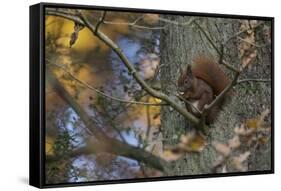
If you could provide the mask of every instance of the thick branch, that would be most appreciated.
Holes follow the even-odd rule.
[[[69,104],[80,117],[86,126],[98,140],[100,144],[98,145],[105,151],[113,154],[120,155],[126,157],[131,158],[144,163],[152,167],[160,170],[164,170],[164,166],[169,164],[167,162],[160,158],[146,151],[126,144],[118,140],[108,137],[101,129],[97,128],[95,123],[88,115],[84,110],[73,98],[64,88],[56,78],[52,72],[47,68],[46,70],[49,82],[53,87],[58,94]]]
[[[192,123],[197,124],[199,121],[195,116],[188,112],[182,107],[165,94],[161,92],[155,90],[150,87],[149,86],[142,78],[136,70],[133,65],[128,59],[119,47],[109,38],[103,33],[98,30],[96,34],[97,37],[101,40],[115,52],[122,61],[129,71],[130,73],[136,80],[143,89],[151,95],[166,102],[185,117]],[[86,26],[91,30],[94,35],[95,35],[94,30],[95,32],[95,26],[92,25],[84,15],[80,12],[80,17],[84,24]]]
[[[114,51],[118,56],[127,68],[131,74],[143,89],[152,96],[162,100],[163,101],[164,101],[181,114],[192,123],[196,125],[200,124],[199,123],[199,119],[192,114],[187,111],[187,110],[170,98],[170,97],[163,93],[155,90],[150,87],[149,86],[142,78],[136,70],[133,65],[124,54],[120,48],[109,38],[103,33],[99,30],[95,34],[95,26],[91,24],[81,11],[79,17],[73,17],[72,15],[58,14],[54,12],[49,12],[47,9],[46,14],[55,15],[72,20],[80,24],[82,24],[89,28],[92,33],[96,36]]]

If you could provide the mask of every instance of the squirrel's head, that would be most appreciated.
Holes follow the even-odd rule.
[[[191,90],[193,87],[194,77],[192,73],[191,67],[192,66],[188,65],[186,70],[183,72],[181,72],[181,74],[178,80],[178,84],[177,82],[178,87],[178,91],[180,95],[182,95],[187,91]]]

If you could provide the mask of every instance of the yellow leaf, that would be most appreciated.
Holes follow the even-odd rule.
[[[246,127],[256,129],[258,128],[259,120],[257,119],[248,119],[246,122]]]
[[[203,151],[204,147],[205,147],[206,143],[205,137],[204,137],[201,135],[194,132],[191,132],[186,135],[182,135],[180,139],[182,141],[179,143],[179,147],[183,149],[184,151],[189,152],[199,152]]]
[[[248,119],[245,124],[246,124],[247,129],[248,128],[251,128],[256,129],[261,128],[261,127],[263,124],[265,117],[268,116],[268,115],[270,111],[271,110],[267,109],[266,110],[262,112],[260,116],[252,119]]]
[[[165,150],[162,155],[162,158],[167,161],[174,161],[179,159],[183,154],[182,152],[175,152],[172,150]]]
[[[46,136],[45,145],[45,153],[48,157],[48,155],[53,155],[54,153],[53,147],[54,141],[54,139],[52,137],[48,136]]]
[[[188,145],[191,152],[199,152],[203,151],[204,147],[205,147],[206,143],[205,139],[201,136],[197,135],[190,143],[189,145]]]

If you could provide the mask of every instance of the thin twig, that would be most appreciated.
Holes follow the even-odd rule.
[[[121,25],[127,25],[136,28],[146,29],[153,30],[161,30],[167,28],[168,25],[152,27],[142,25],[138,25],[137,22],[145,16],[143,16],[138,18],[133,22],[116,22],[108,21],[104,21],[104,24]],[[193,18],[188,21],[181,23],[174,21],[169,20],[164,18],[159,17],[159,21],[165,22],[165,23],[177,25],[182,26],[190,25],[195,19],[196,18]]]
[[[130,26],[134,28],[146,29],[153,30],[161,30],[166,28],[166,26],[161,27],[163,26],[152,27],[141,25],[131,23],[121,22],[120,22],[104,21],[104,24],[119,25],[125,25]]]
[[[216,50],[216,51],[220,56],[222,54],[215,44],[212,40],[211,38],[206,32],[198,23],[194,21],[193,23],[197,26],[207,39],[215,50]]]
[[[170,20],[165,18],[159,17],[159,19],[160,21],[165,22],[171,24],[182,26],[186,26],[192,24],[196,19],[197,18],[192,18],[185,22],[179,23],[180,22]]]
[[[242,80],[238,80],[237,83],[238,84],[249,82],[271,82],[271,79],[244,79]]]
[[[60,12],[61,13],[74,16],[77,16],[74,10],[74,12],[69,10],[71,10],[71,9],[57,8],[47,8],[48,11]]]
[[[261,22],[255,26],[250,28],[250,27],[236,33],[225,41],[223,44],[225,45],[226,44],[232,39],[248,31],[249,30],[251,30],[257,28],[263,24],[265,22]]]
[[[71,20],[82,25],[84,25],[84,23],[78,16],[70,15],[60,11],[58,11],[48,10],[47,8],[46,13],[48,15],[58,16],[60,17]]]
[[[133,25],[137,24],[138,21],[142,19],[143,19],[144,15],[142,15],[142,16],[137,18],[137,19],[132,22],[116,22],[104,20],[104,24],[120,25]]]
[[[55,63],[48,61],[48,62],[54,66],[55,66],[61,69],[66,73],[73,79],[81,84],[87,88],[105,97],[111,100],[113,100],[124,103],[136,104],[143,105],[147,105],[160,106],[167,105],[163,103],[154,103],[142,102],[126,100],[114,97],[107,94],[90,85],[76,77],[75,75],[68,71],[65,67]]]
[[[233,87],[234,86],[236,85],[238,77],[239,77],[240,73],[241,72],[236,72],[236,73],[233,79],[229,85],[228,83],[228,86],[213,100],[209,105],[205,105],[203,110],[202,115],[206,115],[216,104],[222,100],[225,96]]]
[[[223,60],[222,61],[220,64],[224,65],[225,67],[234,72],[236,72],[234,73],[240,72],[239,69],[236,68],[228,63],[227,61]]]
[[[106,16],[106,11],[103,11],[102,15],[96,25],[96,27],[94,33],[97,34],[97,32],[101,24],[103,23]]]
[[[146,139],[149,139],[149,137],[151,129],[151,121],[150,112],[150,108],[147,104],[146,109],[147,124]],[[147,96],[147,100],[145,101],[149,102],[149,96]]]
[[[139,25],[136,23],[145,17],[144,16],[143,14],[142,16],[137,18],[135,21],[131,22],[121,22],[105,21],[102,23],[106,24],[117,25],[125,25],[130,26],[136,28],[146,29],[153,30],[160,30],[166,28],[166,26],[148,27],[149,26]]]
[[[238,36],[237,35],[237,39],[238,39],[249,44],[258,48],[259,48],[263,47],[254,43],[244,39]]]
[[[212,40],[206,32],[198,23],[194,21],[195,22],[193,22],[204,35],[211,45],[216,51],[218,55],[219,55],[221,59],[219,60],[221,60],[220,64],[224,65],[225,67],[234,72],[239,72],[239,69],[236,68],[231,65],[226,61],[222,59],[223,51],[222,53]],[[220,48],[223,50],[223,47]]]

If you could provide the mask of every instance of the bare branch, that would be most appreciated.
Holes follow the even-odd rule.
[[[97,33],[97,32],[101,24],[103,23],[106,16],[106,11],[103,11],[102,15],[96,25],[95,32],[96,35]]]
[[[138,25],[137,22],[141,20],[142,18],[143,20],[144,15],[142,16],[137,18],[135,21],[131,22],[116,22],[108,21],[104,21],[104,24],[119,25],[125,25],[130,26],[136,28],[146,29],[153,30],[160,30],[166,28],[166,26],[162,26],[152,27],[142,25]]]
[[[151,120],[150,111],[150,107],[148,106],[146,106],[146,111],[147,125],[146,135],[146,139],[149,139],[149,137],[151,129]],[[147,102],[149,102],[149,96],[147,96]]]
[[[185,22],[179,23],[180,22],[170,20],[165,18],[159,17],[159,19],[160,21],[165,22],[171,24],[182,26],[186,26],[192,24],[196,19],[197,18],[192,18]]]
[[[223,55],[223,51],[222,53],[212,40],[206,32],[198,23],[194,21],[195,22],[193,22],[204,35],[211,45],[216,51],[219,56],[222,57]],[[224,65],[225,67],[234,72],[239,72],[239,69],[236,68],[231,65],[226,61],[222,59],[221,60],[220,64]]]
[[[212,46],[220,56],[222,54],[218,48],[215,44],[211,39],[204,29],[196,22],[194,21],[193,23],[199,28],[197,29],[201,29],[200,30],[204,35],[208,41],[209,41]]]
[[[69,104],[81,119],[85,125],[97,139],[99,143],[97,148],[90,147],[86,147],[91,150],[85,150],[90,153],[94,153],[95,149],[102,150],[102,151],[126,157],[131,158],[144,163],[152,167],[163,171],[165,166],[170,165],[166,161],[161,158],[154,155],[142,149],[137,148],[124,143],[116,139],[107,136],[101,129],[97,127],[95,122],[86,112],[75,100],[64,88],[60,83],[52,72],[46,67],[46,71],[49,78],[48,79],[50,83],[58,94]]]
[[[236,73],[238,72],[239,74],[240,70],[229,64],[227,61],[223,60],[222,61],[220,64],[224,65],[225,67],[232,71]]]
[[[162,103],[156,103],[140,102],[136,101],[126,100],[119,98],[114,97],[103,92],[92,86],[76,77],[75,75],[68,71],[65,67],[55,63],[53,63],[48,60],[49,64],[50,64],[59,68],[65,72],[67,74],[73,79],[81,84],[85,87],[111,100],[113,100],[124,103],[137,104],[142,105],[146,105],[161,106],[166,105],[168,104]]]
[[[104,24],[121,25],[127,25],[136,28],[146,29],[153,30],[160,30],[165,29],[168,25],[152,27],[142,25],[138,25],[137,22],[143,18],[145,16],[142,16],[138,18],[134,21],[132,22],[118,22],[104,21]],[[164,18],[159,17],[159,20],[166,23],[171,24],[182,26],[190,25],[195,19],[196,18],[193,18],[188,21],[181,23],[174,21],[169,20]]]
[[[237,39],[238,39],[251,45],[258,48],[259,48],[263,47],[254,43],[244,39],[238,36]]]
[[[167,103],[181,114],[188,119],[191,123],[198,124],[199,120],[198,118],[197,118],[192,114],[186,111],[186,109],[182,107],[168,96],[165,94],[161,92],[157,91],[153,89],[144,81],[140,75],[136,70],[133,65],[123,53],[121,49],[109,38],[103,33],[98,30],[96,36],[112,49],[118,56],[127,68],[128,69],[130,73],[144,90],[151,95],[166,102]],[[95,25],[94,27],[83,14],[84,13],[80,12],[80,17],[84,24],[86,26],[94,33],[95,29]]]
[[[271,82],[271,79],[244,79],[242,80],[238,80],[237,83],[238,84],[249,82]]]
[[[233,87],[234,86],[237,84],[237,80],[240,74],[240,72],[236,72],[236,73],[233,79],[229,85],[212,101],[209,105],[205,105],[203,110],[202,112],[202,116],[206,116],[206,115],[211,109],[213,107],[221,101],[222,101],[222,100],[225,96]]]
[[[76,16],[77,16],[75,12],[77,11],[74,11],[74,8],[72,11],[72,9],[58,8],[50,8],[49,6],[48,10],[51,11],[58,12],[69,15]]]
[[[236,37],[248,31],[249,30],[251,30],[257,28],[263,24],[264,22],[261,21],[260,23],[255,26],[250,28],[250,27],[236,33],[225,41],[223,44],[225,45],[226,44],[231,40]]]
[[[78,23],[80,23],[84,25],[96,36],[108,46],[115,52],[127,68],[131,74],[139,84],[146,92],[152,96],[162,100],[163,101],[164,101],[177,111],[192,123],[198,126],[199,122],[199,119],[189,112],[179,104],[173,100],[167,95],[162,92],[157,91],[153,89],[144,81],[140,75],[136,70],[133,65],[124,54],[120,48],[109,38],[103,33],[102,33],[99,29],[95,35],[95,26],[91,24],[81,11],[79,13],[79,17],[70,16],[65,14],[50,12],[46,9],[46,14],[50,14],[55,15],[72,20]]]
[[[84,22],[77,16],[64,13],[66,12],[57,11],[46,9],[46,14],[49,15],[58,16],[66,19],[71,20],[79,24],[84,25]]]

